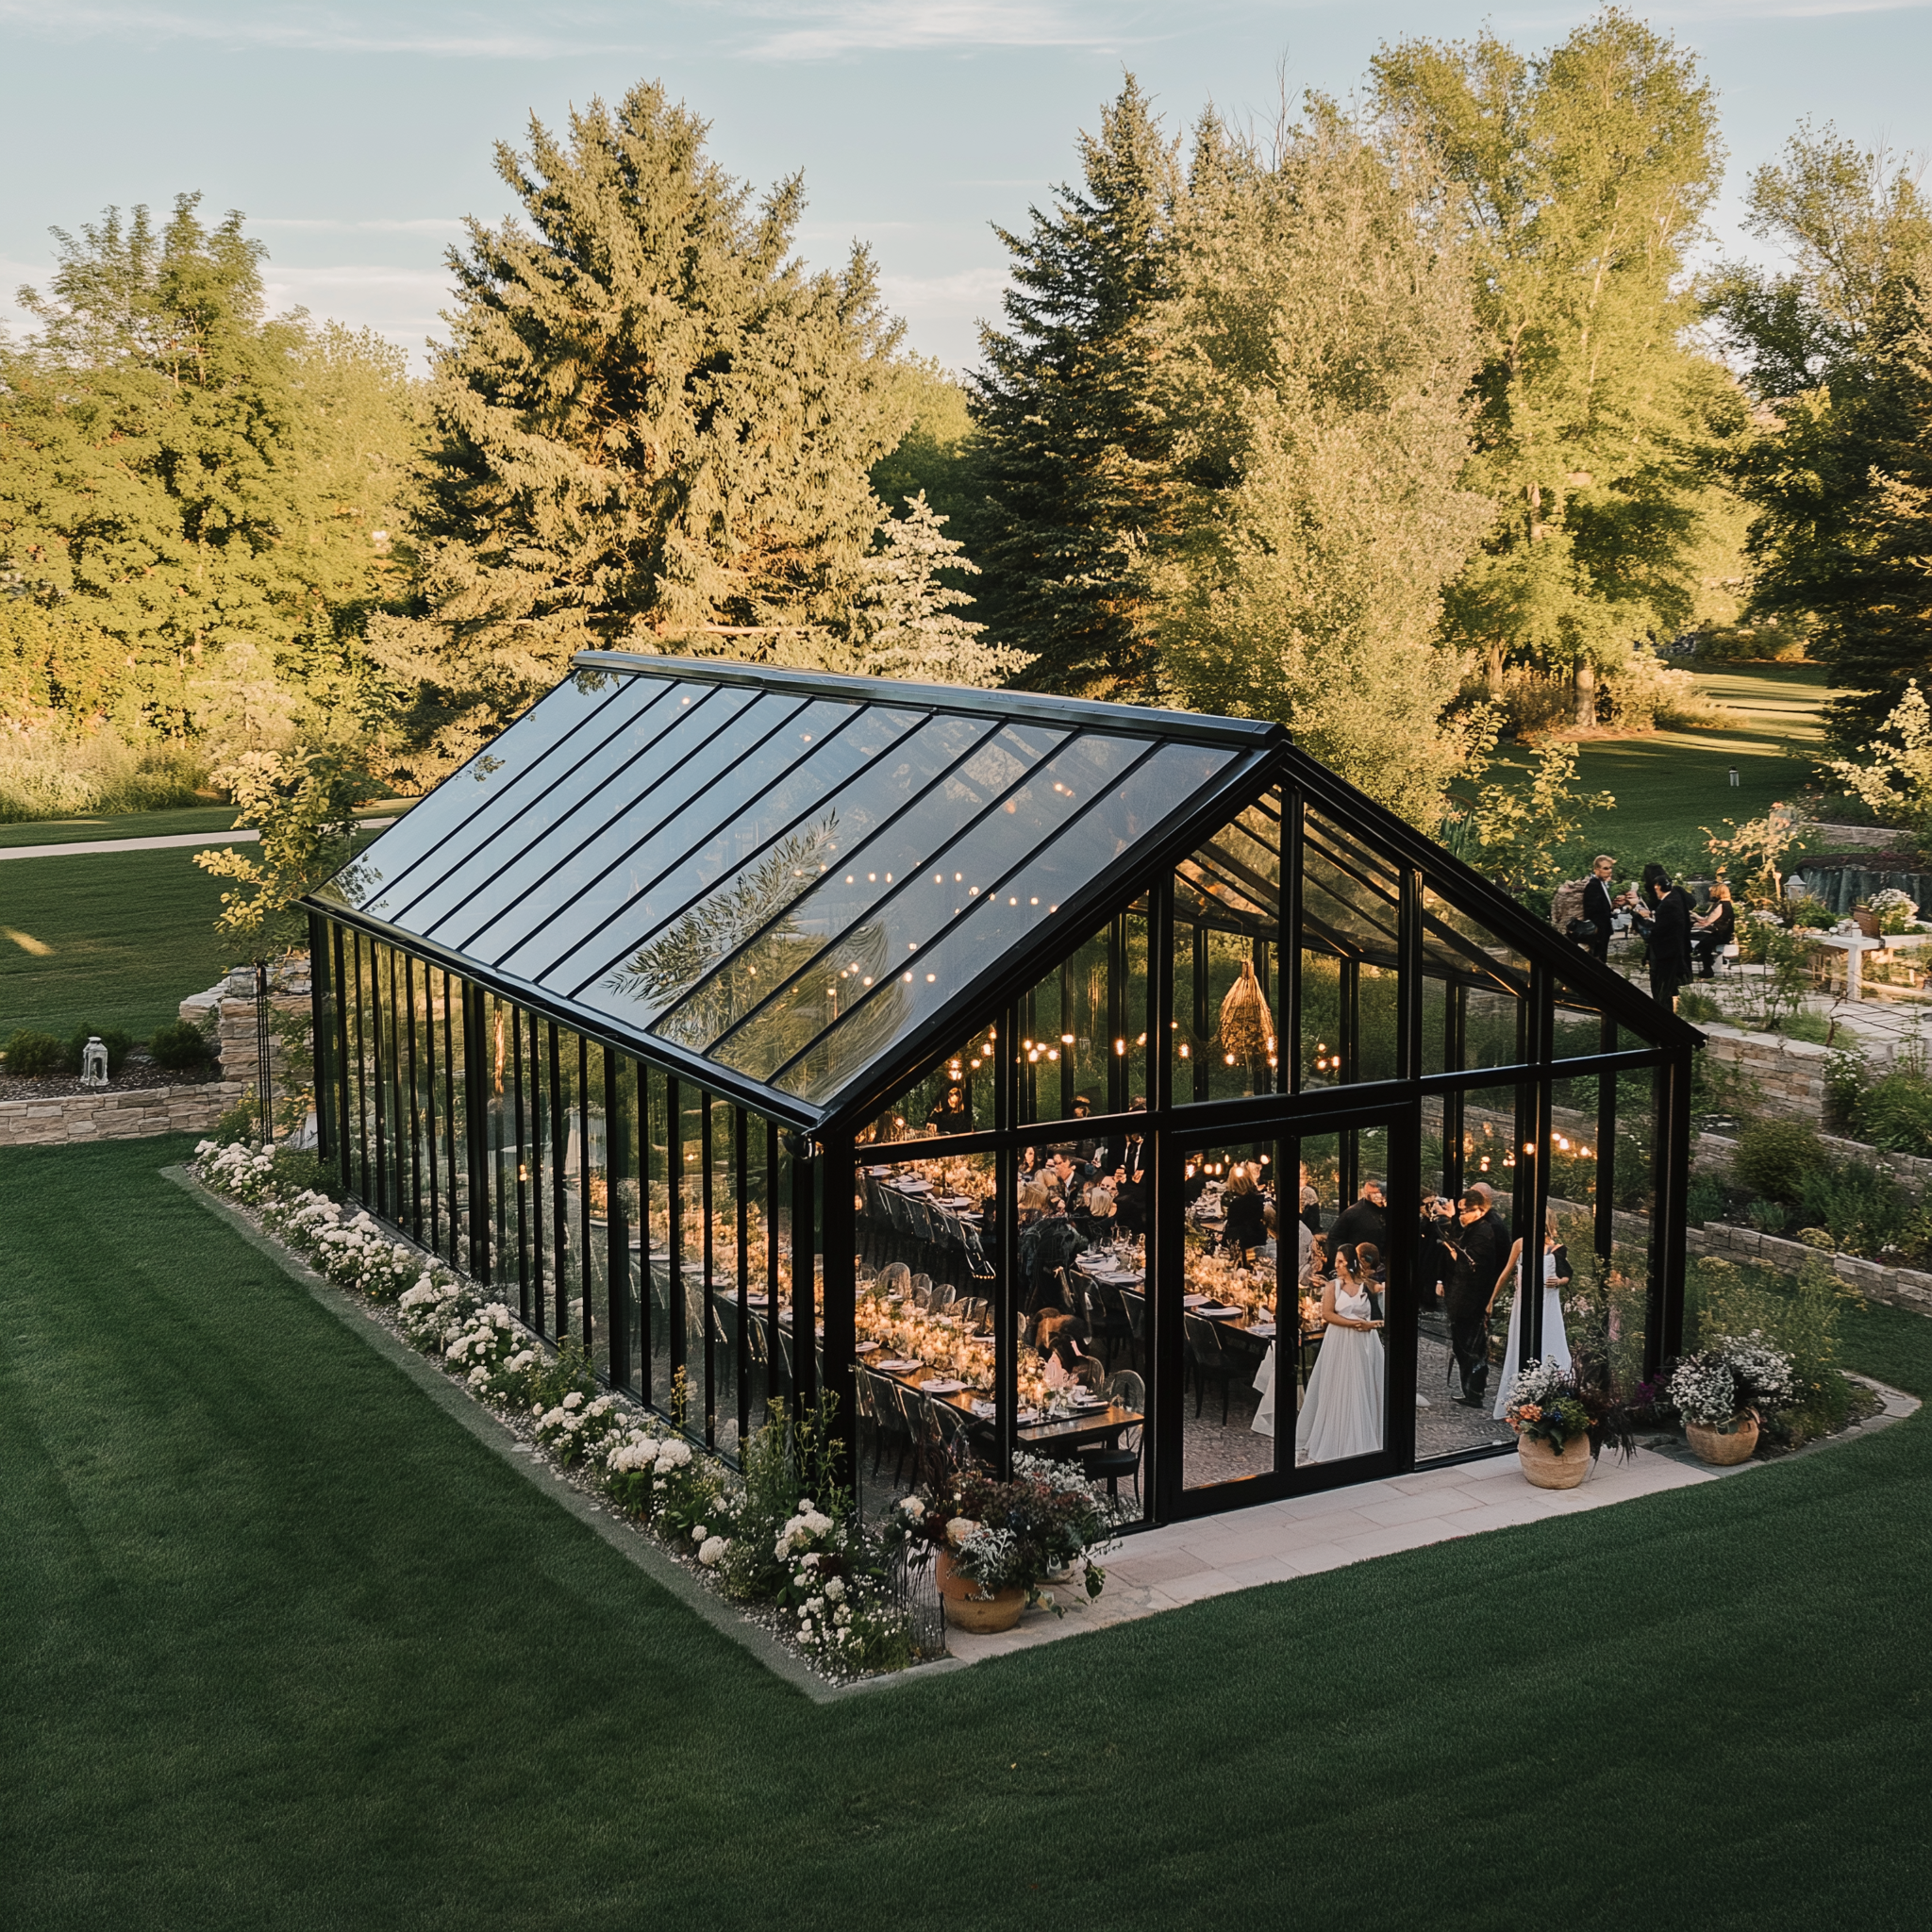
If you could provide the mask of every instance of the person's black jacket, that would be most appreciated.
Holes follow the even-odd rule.
[[[1442,1237],[1449,1263],[1445,1275],[1444,1311],[1449,1317],[1462,1319],[1480,1315],[1487,1307],[1509,1256],[1510,1242],[1507,1230],[1499,1214],[1493,1208],[1473,1224],[1453,1223]]]
[[[1660,976],[1668,975],[1679,981],[1689,977],[1691,970],[1690,937],[1691,898],[1681,887],[1672,887],[1655,904],[1650,943],[1650,958],[1653,973]]]
[[[1614,910],[1609,887],[1592,873],[1586,881],[1583,891],[1580,917],[1596,925],[1596,936],[1589,942],[1593,946],[1607,938],[1612,928]]]
[[[1225,1212],[1224,1241],[1228,1248],[1259,1248],[1267,1240],[1264,1196],[1257,1191],[1253,1192],[1224,1195]]]
[[[1330,1234],[1331,1252],[1365,1241],[1373,1242],[1380,1255],[1388,1253],[1386,1210],[1370,1200],[1358,1198],[1338,1215]]]

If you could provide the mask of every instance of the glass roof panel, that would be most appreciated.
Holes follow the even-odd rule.
[[[818,858],[821,882],[722,962],[713,974],[654,1025],[653,1030],[689,1048],[712,1049],[729,1033],[739,1044],[716,1057],[745,1072],[762,1063],[782,1064],[793,1049],[775,1050],[792,1024],[791,1008],[810,1002],[796,982],[829,945],[851,953],[842,969],[852,980],[869,983],[883,976],[887,953],[905,951],[907,940],[892,943],[891,905],[931,861],[936,870],[961,871],[960,888],[982,882],[964,878],[964,860],[951,858],[958,843],[991,815],[1011,824],[998,807],[1024,786],[1044,755],[1065,741],[1065,735],[1007,724],[925,791],[904,812],[883,821],[873,834],[847,848],[844,872]],[[762,1048],[740,1038],[741,1028],[768,1043]]]
[[[1278,727],[1060,700],[746,667],[585,654],[574,674],[314,896],[407,942],[418,940],[491,984],[648,1056],[655,1043],[711,1062],[723,1086],[799,1121],[876,1074],[869,1057],[915,1050],[929,1023],[943,1027],[1010,952],[1044,967],[1064,911],[1137,884],[1142,853],[1155,867],[1176,863],[1161,838],[1231,781],[1271,784],[1287,741]],[[1279,813],[1257,808],[1195,854],[1193,884],[1245,918],[1275,916]]]
[[[1500,939],[1477,920],[1424,884],[1423,898],[1423,951],[1425,971],[1519,996],[1528,993],[1529,960],[1520,950]]]
[[[804,705],[765,697],[753,704],[654,786],[620,780],[608,787],[603,808],[616,809],[508,908],[463,943],[463,948],[524,976],[541,970],[568,942],[551,929],[558,918],[573,919],[581,911],[608,913],[622,897],[626,866],[648,879],[674,863],[714,825],[720,797],[740,809],[748,789],[754,797],[782,781],[835,731],[856,715],[857,707],[826,700]],[[595,889],[615,873],[617,899]],[[598,816],[587,808],[580,819]]]
[[[632,681],[584,673],[570,679],[413,808],[383,837],[381,865],[348,867],[324,892],[379,917],[391,917],[441,870],[434,862],[459,830],[468,835],[480,824],[496,824],[529,803],[589,747],[662,695]]]
[[[841,990],[829,971],[807,976],[821,1000],[825,1030],[786,1065],[762,1074],[783,1090],[824,1103],[876,1058],[980,976],[987,963],[1053,919],[1076,891],[1157,830],[1172,814],[1174,802],[1212,782],[1238,756],[1224,747],[1172,744],[1150,749],[1124,740],[1087,740],[1072,750],[1089,754],[1103,742],[1125,769],[1057,833],[980,894],[957,905],[935,941],[907,958],[896,977],[852,1005],[849,978]],[[1072,755],[1055,761],[1028,790],[1038,794],[1055,773],[1068,774]],[[930,895],[935,903],[959,896],[956,890]],[[921,878],[921,886],[944,869],[937,865]]]
[[[724,971],[753,948],[776,958],[792,939],[788,910],[811,889],[832,862],[847,858],[894,818],[907,813],[997,727],[991,722],[953,716],[926,720],[910,710],[895,716],[914,727],[833,796],[828,805],[744,859],[661,924],[640,935],[625,918],[596,942],[603,960],[591,978],[573,984],[591,948],[560,965],[555,978],[575,999],[632,1025],[649,1022],[695,992],[699,996],[676,1019],[690,1038],[708,1041],[751,1010],[778,982],[770,962],[760,969],[757,953],[744,959],[746,971]],[[609,943],[620,932],[633,935],[615,958],[608,958]],[[844,746],[854,734],[848,732],[833,742]]]
[[[452,841],[452,863],[431,877],[433,868],[423,867],[423,884],[407,883],[397,904],[378,915],[408,924],[411,930],[430,935],[480,891],[486,905],[499,902],[501,890],[496,881],[519,855],[552,850],[556,830],[586,797],[593,795],[613,768],[658,769],[657,752],[693,729],[708,710],[707,700],[739,694],[667,686],[648,704],[613,722],[614,728],[582,735],[573,763],[526,790],[528,795],[506,797],[504,813],[464,826],[461,841]]]

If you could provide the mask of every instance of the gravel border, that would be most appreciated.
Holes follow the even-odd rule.
[[[389,1310],[338,1289],[258,1226],[242,1208],[207,1189],[183,1164],[160,1168],[161,1175],[212,1211],[425,1392],[478,1441],[685,1606],[814,1703],[823,1704],[967,1667],[966,1660],[949,1655],[889,1674],[855,1679],[827,1679],[778,1638],[772,1624],[719,1596],[687,1565],[606,1504],[575,1473],[559,1470],[503,1415],[482,1405],[401,1337]]]

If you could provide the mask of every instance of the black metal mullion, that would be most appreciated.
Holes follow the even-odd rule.
[[[588,1040],[577,1034],[577,1077],[579,1160],[577,1193],[579,1223],[582,1233],[578,1289],[581,1345],[588,1357],[593,1346],[593,1244],[591,1234],[592,1217],[589,1092]]]
[[[1184,1289],[1183,1158],[1176,1139],[1172,1019],[1175,995],[1174,896],[1171,874],[1162,874],[1152,888],[1150,966],[1158,983],[1153,1002],[1169,1032],[1170,1046],[1153,1067],[1153,1173],[1146,1192],[1150,1214],[1147,1281],[1148,1362],[1153,1391],[1146,1440],[1151,1451],[1147,1487],[1158,1519],[1169,1520],[1178,1513],[1185,1478],[1183,1379],[1186,1343],[1181,1302]]]
[[[700,1255],[703,1279],[705,1393],[703,1436],[708,1446],[716,1447],[717,1375],[714,1308],[714,1166],[712,1138],[712,1096],[706,1091],[700,1096],[699,1118],[701,1145],[700,1167],[700,1191],[702,1228]]]
[[[528,1110],[525,1105],[522,1008],[512,1006],[510,1015],[511,1039],[510,1057],[512,1071],[511,1098],[514,1110],[514,1154],[516,1172],[515,1202],[519,1318],[527,1324],[531,1318],[530,1296],[529,1153]]]
[[[748,1116],[743,1108],[732,1107],[733,1169],[735,1189],[736,1281],[737,1320],[736,1343],[737,1439],[741,1459],[750,1427],[749,1260],[750,1253],[749,1221]]]
[[[568,1272],[572,1254],[569,1232],[567,1161],[568,1113],[561,1074],[562,1062],[559,1032],[555,1021],[545,1024],[549,1079],[547,1113],[551,1145],[551,1174],[554,1269],[554,1334],[558,1342],[569,1333],[569,1293]]]
[[[334,1166],[344,1191],[352,1191],[351,1069],[349,1047],[349,1010],[352,984],[346,968],[355,936],[338,924],[331,927],[331,950],[334,988],[334,1036],[336,1046],[336,1104],[338,1119]]]
[[[610,1385],[626,1389],[630,1384],[627,1307],[629,1243],[623,1191],[627,1145],[623,1129],[619,1058],[606,1048],[604,1052],[605,1093],[607,1221],[607,1327]]]
[[[682,1083],[673,1077],[666,1082],[668,1212],[669,1210],[667,1298],[670,1330],[669,1364],[675,1391],[678,1373],[685,1372],[686,1424],[689,1419],[688,1324],[684,1266],[685,1248],[683,1220],[684,1141],[682,1113]]]
[[[1618,1078],[1614,1073],[1598,1074],[1597,1140],[1593,1241],[1595,1252],[1606,1263],[1610,1258],[1614,1237],[1614,1205]],[[1600,1048],[1605,1054],[1616,1051],[1616,1023],[1607,1014],[1601,1016]]]
[[[652,1183],[651,1069],[640,1060],[636,1064],[636,1089],[639,1203],[638,1291],[639,1317],[639,1390],[641,1400],[648,1407],[657,1401],[653,1367],[653,1290],[651,1235]]]
[[[991,1292],[994,1354],[994,1471],[1001,1480],[1009,1479],[1017,1414],[1018,1200],[1018,1091],[1021,1075],[1019,1010],[1011,1001],[999,1010],[992,1063],[995,1141],[995,1182],[998,1199],[996,1272]]]

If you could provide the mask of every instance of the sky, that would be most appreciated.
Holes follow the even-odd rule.
[[[858,238],[872,246],[912,347],[962,370],[976,360],[976,321],[997,315],[1006,255],[991,225],[1016,225],[1075,169],[1075,141],[1131,69],[1176,127],[1211,101],[1232,119],[1273,123],[1282,84],[1348,96],[1384,40],[1468,37],[1487,23],[1526,52],[1555,44],[1591,7],[1230,0],[644,0],[644,5],[346,0],[178,0],[167,5],[1,0],[0,320],[20,321],[11,291],[50,271],[49,225],[73,229],[110,203],[167,209],[178,191],[201,190],[207,213],[240,208],[268,249],[271,299],[379,331],[420,356],[447,297],[443,257],[467,215],[499,221],[509,208],[491,163],[496,141],[521,142],[531,114],[553,125],[595,95],[614,103],[636,79],[653,78],[710,122],[713,156],[759,186],[803,168],[809,200],[799,246],[817,266],[836,264]],[[1697,53],[1719,93],[1730,169],[1712,224],[1715,251],[1758,252],[1737,232],[1744,183],[1806,117],[1902,150],[1932,148],[1932,5],[1895,0],[1681,0],[1636,11]]]

